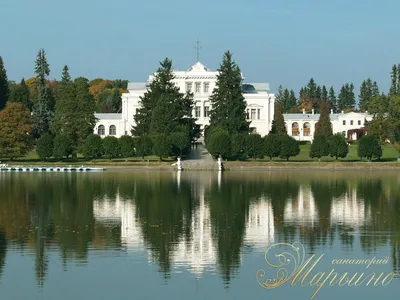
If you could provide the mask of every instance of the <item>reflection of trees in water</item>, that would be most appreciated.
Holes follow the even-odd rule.
[[[7,242],[7,241],[4,230],[0,227],[0,281],[1,279],[2,273],[6,260]]]
[[[332,203],[334,199],[343,197],[347,191],[347,183],[343,180],[312,180],[310,185],[316,208],[318,212],[319,220],[317,224],[313,229],[308,236],[308,245],[312,251],[315,251],[316,246],[325,246],[328,241],[334,241],[335,228],[331,224],[331,217]]]
[[[190,229],[193,208],[197,200],[191,191],[189,182],[183,181],[180,185],[179,192],[175,183],[172,182],[170,177],[160,176],[155,175],[150,178],[137,180],[135,192],[135,202],[143,237],[153,257],[160,266],[160,270],[166,278],[170,276],[171,262],[172,254],[181,238],[185,237]]]
[[[152,257],[158,264],[161,272],[168,278],[174,253],[178,242],[193,243],[193,233],[192,222],[193,214],[199,204],[199,191],[204,188],[207,205],[210,209],[212,238],[214,242],[217,260],[224,283],[228,284],[238,271],[241,261],[241,253],[243,249],[250,204],[270,200],[273,212],[274,228],[278,241],[292,243],[298,239],[313,253],[320,247],[339,239],[343,248],[350,249],[358,237],[354,233],[357,229],[370,232],[359,237],[364,253],[371,253],[379,247],[386,247],[390,244],[394,270],[400,271],[400,191],[398,185],[371,178],[353,180],[355,185],[349,184],[345,179],[337,178],[304,180],[301,187],[310,186],[319,218],[312,226],[308,223],[284,223],[285,206],[288,202],[297,200],[301,184],[292,176],[232,176],[227,172],[223,174],[220,187],[215,179],[208,186],[197,181],[182,178],[179,189],[170,173],[155,173],[140,175],[121,174],[114,176],[99,174],[55,174],[51,176],[43,174],[13,174],[0,178],[1,197],[0,202],[0,274],[5,261],[7,241],[29,250],[36,255],[35,267],[38,283],[42,285],[47,273],[47,253],[52,245],[57,245],[65,265],[71,259],[84,263],[87,259],[89,246],[107,249],[121,249],[121,222],[109,220],[96,220],[93,215],[93,200],[115,202],[118,194],[122,201],[130,201],[136,205],[136,213],[143,237]],[[358,196],[372,212],[371,221],[363,226],[343,224],[332,224],[331,214],[334,203],[349,195],[356,187]]]

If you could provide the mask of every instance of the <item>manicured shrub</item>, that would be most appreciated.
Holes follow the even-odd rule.
[[[293,138],[287,135],[280,135],[280,141],[281,145],[280,150],[280,157],[283,159],[289,160],[290,157],[297,156],[300,152],[300,148],[298,142]]]
[[[364,135],[360,140],[358,146],[358,155],[361,159],[362,160],[365,156],[370,162],[373,158],[377,158],[379,159],[382,155],[382,148],[380,144],[379,139],[377,136],[373,135]]]
[[[208,148],[207,148],[211,155],[212,155],[216,157],[220,155],[223,157],[230,157],[231,155],[231,139],[227,131],[218,130],[218,131],[213,132],[211,136],[209,138],[208,144]]]
[[[349,152],[349,148],[345,138],[342,134],[338,133],[329,138],[328,142],[329,142],[330,157],[335,157],[336,161],[339,157],[341,158],[345,158]]]
[[[319,135],[321,136],[315,136],[310,148],[310,152],[309,155],[311,158],[316,158],[321,159],[321,157],[329,155],[330,151],[329,144],[327,139],[325,136]]]
[[[264,157],[265,147],[263,138],[258,134],[251,134],[247,136],[247,150],[246,150],[248,157],[253,158],[262,158]]]
[[[62,135],[57,135],[54,139],[54,144],[53,155],[55,158],[62,159],[63,157],[67,157],[68,158],[71,154],[72,156],[73,148],[72,146],[73,144],[70,138],[66,135],[60,134]]]
[[[167,135],[163,134],[156,134],[151,137],[152,142],[153,146],[153,153],[157,156],[158,156],[161,161],[163,157],[167,157],[171,155],[172,151],[172,146],[170,138]]]
[[[144,157],[147,155],[150,155],[152,152],[152,147],[153,147],[151,138],[147,135],[141,135],[143,136],[136,137],[134,138],[134,142],[136,155],[140,156],[144,161]]]
[[[273,157],[279,157],[280,153],[281,145],[281,140],[279,135],[271,133],[264,137],[264,152],[266,156],[270,158],[271,161]]]
[[[130,157],[134,156],[135,152],[135,148],[134,141],[133,137],[128,135],[124,135],[119,138],[120,149],[122,157]]]
[[[248,133],[238,133],[233,135],[232,134],[231,143],[232,143],[231,148],[232,154],[231,152],[232,158],[234,158],[239,160],[243,160],[246,159],[246,154],[247,144],[246,146],[247,141]]]
[[[102,141],[103,148],[104,152],[104,154],[106,157],[111,159],[112,158],[118,157],[120,154],[121,150],[119,142],[117,138],[113,136],[106,136]]]
[[[172,146],[173,154],[176,156],[182,156],[183,151],[186,149],[190,148],[191,144],[190,137],[188,133],[182,132],[174,132],[170,134],[170,139]]]
[[[95,134],[92,134],[87,137],[83,146],[83,155],[87,158],[98,158],[102,156],[104,151],[103,150],[103,145],[102,140],[100,136]]]
[[[52,135],[48,133],[47,133],[43,135],[37,140],[36,146],[36,150],[37,154],[41,160],[45,160],[49,158],[53,155],[53,150],[54,146],[53,143],[53,139],[54,139]]]

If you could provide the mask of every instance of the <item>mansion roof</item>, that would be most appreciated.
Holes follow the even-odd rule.
[[[122,120],[122,114],[120,113],[95,113],[95,117],[98,119],[103,120]]]

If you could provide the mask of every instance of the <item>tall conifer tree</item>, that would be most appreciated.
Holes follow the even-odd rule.
[[[49,64],[48,64],[45,51],[41,48],[38,53],[37,58],[35,62],[35,71],[37,80],[38,90],[38,98],[33,108],[33,122],[34,136],[39,137],[43,134],[48,132],[53,118],[54,112],[54,98],[51,89],[47,85],[47,77],[49,76],[50,72]]]
[[[330,118],[330,107],[329,103],[325,102],[322,102],[321,105],[320,110],[321,110],[319,119],[315,127],[315,135],[313,136],[323,136],[327,137],[332,136],[333,132],[332,131],[332,126]]]
[[[336,114],[337,110],[337,100],[333,86],[332,85],[329,91],[329,95],[328,98],[332,109]]]
[[[9,89],[8,80],[2,57],[0,55],[0,110],[2,110],[5,106],[8,99],[9,93]]]
[[[231,135],[236,133],[249,131],[249,122],[246,121],[246,103],[242,91],[242,77],[240,69],[236,63],[232,59],[232,54],[228,51],[223,55],[223,60],[218,71],[216,86],[210,98],[212,109],[210,113],[210,126],[217,126],[226,129]]]
[[[272,122],[272,127],[270,131],[271,134],[287,134],[286,126],[285,125],[284,118],[282,110],[282,106],[279,104],[275,104],[274,114],[274,118]]]

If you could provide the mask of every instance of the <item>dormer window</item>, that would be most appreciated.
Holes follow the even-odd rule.
[[[196,93],[200,93],[201,91],[201,83],[200,82],[196,82],[195,85],[195,91]]]

